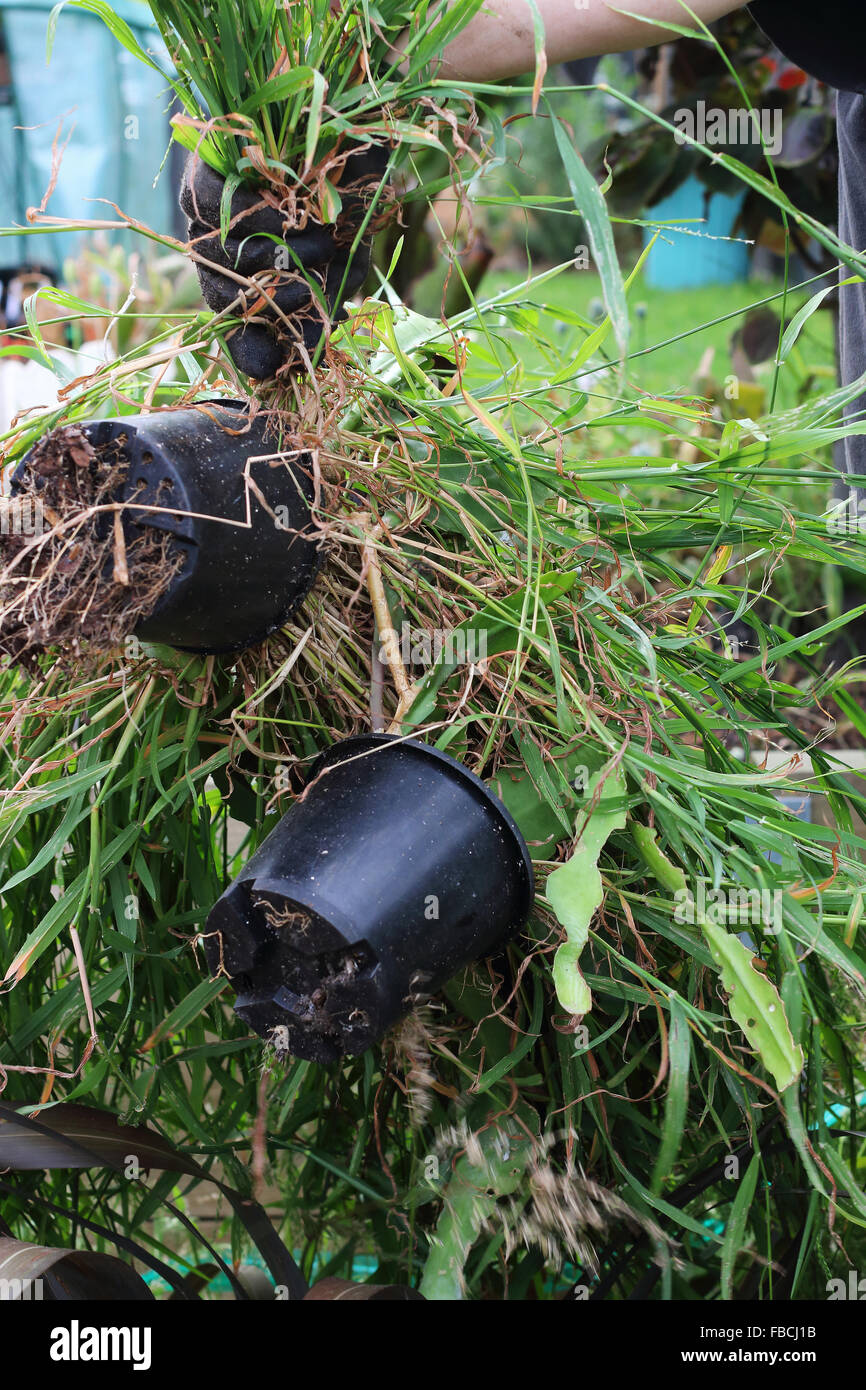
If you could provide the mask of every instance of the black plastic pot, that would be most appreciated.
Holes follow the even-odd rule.
[[[368,734],[336,744],[318,761],[305,791],[215,905],[205,927],[205,949],[210,970],[227,972],[238,992],[234,1008],[256,1033],[273,1038],[280,1050],[321,1063],[363,1052],[411,1007],[415,998],[435,991],[459,968],[492,952],[525,924],[533,898],[532,864],[526,845],[506,809],[479,778],[446,754],[418,741]]]
[[[123,515],[127,536],[143,525],[166,531],[184,552],[184,564],[150,614],[138,623],[134,633],[142,639],[198,653],[232,652],[252,646],[282,625],[309,591],[318,567],[317,546],[312,538],[310,505],[313,493],[309,455],[250,464],[249,475],[270,508],[270,513],[244,479],[248,458],[275,454],[280,447],[264,416],[257,417],[248,428],[244,408],[230,402],[209,402],[201,407],[83,423],[81,427],[95,448],[115,443],[130,463],[119,500],[133,500],[145,506],[178,509],[147,512],[131,506]],[[245,521],[249,496],[250,526],[226,524]]]
[[[353,238],[363,221],[372,191],[385,174],[390,152],[386,146],[362,145],[349,154],[341,173],[331,172],[341,197],[341,209],[335,225],[324,226],[311,215],[299,216],[307,200],[298,188],[292,214],[263,201],[264,188],[239,187],[231,194],[228,218],[231,228],[224,241],[220,234],[226,181],[195,152],[188,157],[179,201],[189,220],[189,236],[197,257],[196,268],[206,303],[218,313],[237,301],[240,284],[229,272],[249,277],[268,271],[272,278],[270,304],[256,307],[253,322],[247,322],[228,335],[226,347],[240,370],[258,380],[269,379],[287,362],[300,370],[304,365],[296,346],[300,340],[312,354],[324,333],[322,314],[316,311],[311,283],[323,294],[333,323],[346,317],[341,302],[359,291],[369,271],[372,237],[372,228],[352,253]],[[274,278],[277,250],[288,252],[283,273]],[[300,228],[289,225],[297,218],[304,224]]]

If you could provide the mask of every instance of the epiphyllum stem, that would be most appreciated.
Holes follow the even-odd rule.
[[[401,659],[399,644],[389,609],[376,547],[382,533],[381,523],[374,526],[365,525],[365,537],[362,554],[365,576],[380,642],[398,697],[398,707],[388,732],[399,732],[404,717],[414,700],[416,692],[415,688],[409,680]]]

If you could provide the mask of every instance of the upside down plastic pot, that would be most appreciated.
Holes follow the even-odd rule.
[[[172,538],[171,550],[182,549],[184,563],[152,611],[133,629],[139,638],[197,653],[231,652],[252,646],[283,624],[310,589],[318,566],[317,547],[312,537],[310,505],[313,493],[309,455],[278,457],[279,443],[263,416],[250,422],[242,406],[210,401],[203,407],[88,422],[80,426],[95,449],[113,444],[129,464],[118,500],[137,502],[123,513],[126,535],[143,525],[160,529]]]
[[[525,924],[533,898],[533,874],[528,850],[509,813],[479,778],[446,754],[417,740],[365,734],[336,744],[317,762],[307,788],[215,905],[205,927],[205,949],[210,969],[228,974],[236,990],[235,1012],[256,1032],[298,1057],[323,1062],[363,1052],[412,1007],[414,1000],[436,990],[459,968],[492,952]]]

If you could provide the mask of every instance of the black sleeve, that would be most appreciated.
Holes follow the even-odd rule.
[[[836,88],[857,92],[866,92],[866,6],[862,0],[774,0],[756,0],[749,7],[755,20],[781,51],[793,62],[813,76]]]

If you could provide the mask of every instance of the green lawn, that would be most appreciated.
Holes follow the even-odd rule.
[[[781,292],[781,282],[754,281],[674,291],[649,288],[640,280],[630,290],[634,352],[642,355],[633,362],[632,379],[642,390],[652,393],[674,392],[693,389],[696,368],[707,347],[715,347],[713,374],[721,382],[732,369],[728,344],[745,310]],[[806,363],[811,371],[830,372],[834,365],[832,314],[820,310],[810,321],[800,339],[798,357],[793,356],[783,383],[782,404],[792,403]],[[537,289],[532,298],[554,311],[558,306],[588,316],[594,301],[600,301],[600,278],[591,272],[567,272]],[[522,283],[518,273],[494,271],[485,278],[479,296],[484,299],[510,285]],[[789,295],[787,318],[809,297],[815,287]]]

